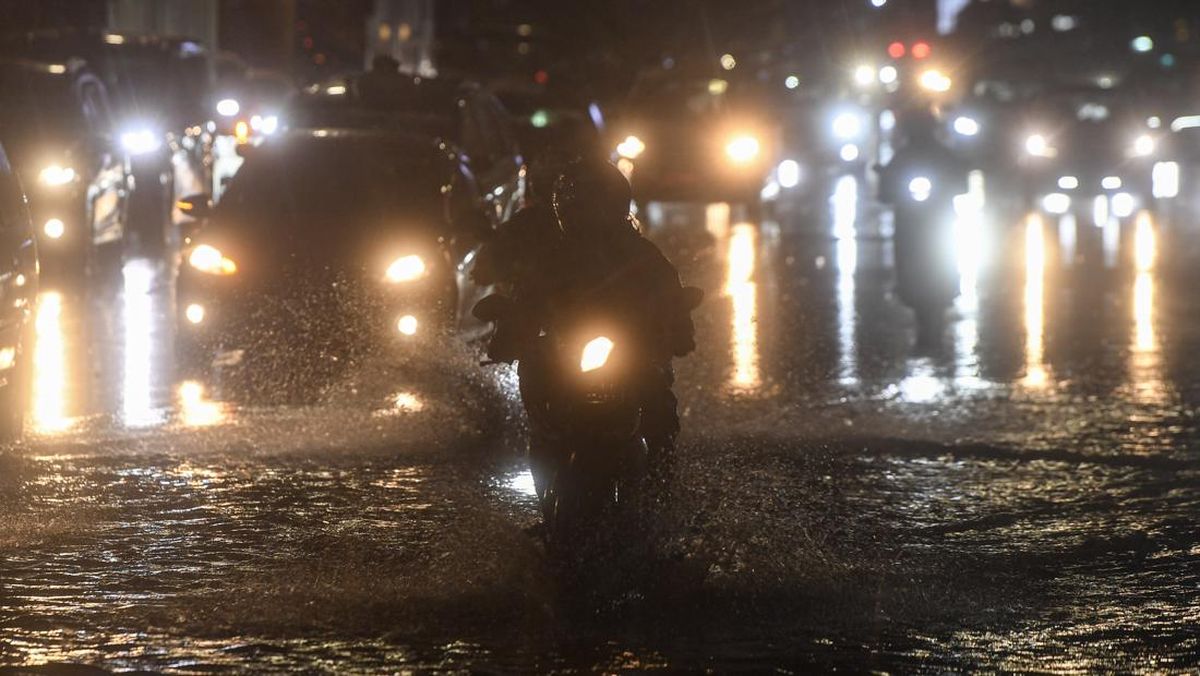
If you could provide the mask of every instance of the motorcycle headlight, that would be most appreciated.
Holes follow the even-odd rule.
[[[1046,137],[1039,133],[1035,133],[1027,137],[1024,144],[1025,150],[1030,156],[1046,158],[1053,157],[1056,153],[1056,149],[1052,147]]]
[[[38,180],[43,186],[54,187],[61,186],[70,183],[76,179],[76,171],[70,167],[66,167],[56,164],[52,164],[39,171]]]
[[[1132,154],[1137,157],[1146,157],[1154,154],[1157,145],[1154,138],[1148,134],[1144,134],[1137,137],[1134,142],[1132,149]]]
[[[156,152],[162,145],[162,136],[151,129],[143,128],[125,132],[120,135],[121,146],[130,154],[136,156]]]
[[[761,148],[759,140],[754,135],[744,134],[733,137],[725,147],[725,151],[730,160],[739,164],[743,164],[751,162],[759,155]]]
[[[238,268],[235,262],[224,255],[220,250],[212,245],[202,244],[195,247],[188,256],[188,263],[195,269],[206,274],[224,276],[236,274]]]
[[[640,138],[635,135],[629,135],[617,146],[616,151],[620,157],[630,159],[635,159],[643,153],[646,148],[645,144]]]
[[[580,363],[580,370],[585,373],[593,371],[603,367],[607,362],[614,346],[613,341],[606,337],[602,336],[593,339],[586,344],[583,350]]]
[[[412,254],[397,258],[390,264],[386,271],[386,278],[389,283],[402,283],[414,281],[424,276],[427,270],[426,262],[418,255]]]
[[[919,176],[912,179],[909,183],[908,187],[911,197],[918,202],[924,202],[930,198],[933,187],[933,182],[927,177]]]

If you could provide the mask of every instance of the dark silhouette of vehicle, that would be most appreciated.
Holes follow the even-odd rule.
[[[130,187],[125,228],[120,234],[126,254],[162,256],[173,250],[179,236],[173,222],[172,205],[181,196],[206,191],[211,179],[211,136],[207,128],[208,121],[218,118],[211,56],[205,46],[189,38],[114,32],[95,28],[63,28],[17,34],[0,39],[0,53],[58,63],[79,59],[84,60],[109,91],[115,128],[114,136],[125,156]]]
[[[449,329],[472,330],[473,320],[461,308],[468,308],[484,294],[468,282],[468,268],[477,247],[494,226],[462,154],[436,138],[395,132],[327,129],[283,134],[246,151],[246,161],[217,205],[210,208],[205,195],[184,201],[180,206],[201,219],[187,241],[177,289],[181,350],[186,362],[203,371],[213,366],[258,374],[300,371],[313,376],[328,376],[349,363],[365,364],[381,346],[426,344]]]
[[[640,203],[652,201],[731,201],[757,207],[780,148],[779,129],[769,121],[769,105],[755,85],[715,76],[701,76],[657,70],[638,79],[625,103],[617,108],[609,127],[613,155],[628,169],[635,199]]]
[[[122,238],[127,196],[125,165],[117,143],[105,85],[80,62],[60,63],[0,60],[0,142],[5,143],[13,167],[21,176],[28,193],[33,220],[36,225],[43,264],[53,272],[82,271],[89,260],[93,266],[102,258],[99,251]]]
[[[36,243],[20,180],[9,163],[3,147],[0,147],[0,439],[8,440],[20,435],[29,404],[33,370],[34,328],[33,316],[39,280]]]

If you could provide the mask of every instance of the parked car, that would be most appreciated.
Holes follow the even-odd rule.
[[[519,205],[523,192],[524,161],[504,107],[497,98],[473,82],[448,78],[422,78],[393,73],[368,73],[307,88],[284,112],[285,123],[294,129],[315,129],[330,128],[374,130],[383,129],[441,138],[461,151],[464,164],[474,177],[482,196],[498,219],[508,218]]]
[[[43,265],[54,273],[82,271],[87,261],[98,262],[97,247],[105,247],[122,238],[127,190],[123,155],[114,145],[115,132],[105,85],[79,61],[66,64],[0,59],[0,141],[7,147],[13,166],[29,190],[30,206],[37,231]]]
[[[33,317],[39,281],[36,241],[20,182],[8,161],[4,148],[0,145],[0,439],[9,440],[20,435],[29,403],[33,368],[34,328]]]
[[[179,340],[183,361],[203,373],[215,367],[253,373],[256,378],[284,372],[313,375],[369,359],[379,347],[395,344],[419,345],[449,329],[479,329],[468,309],[484,294],[467,280],[473,253],[494,225],[463,154],[428,136],[403,132],[324,129],[284,133],[246,151],[246,161],[217,205],[211,208],[205,195],[184,201],[183,208],[200,218],[195,233],[190,236],[178,282]]]

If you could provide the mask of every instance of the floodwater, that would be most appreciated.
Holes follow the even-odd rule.
[[[699,350],[678,365],[684,427],[676,482],[643,533],[614,533],[572,566],[551,560],[527,529],[537,522],[511,370],[480,368],[471,347],[425,338],[384,351],[304,406],[223,401],[221,384],[175,376],[171,271],[144,261],[131,261],[107,289],[45,289],[38,314],[37,376],[29,439],[0,453],[0,665],[83,663],[113,670],[206,671],[457,669],[544,670],[831,668],[899,670],[1173,671],[1200,661],[1200,479],[1197,263],[1195,226],[1144,212],[1126,219],[1003,217],[989,211],[981,181],[960,205],[955,243],[963,286],[939,349],[916,351],[912,315],[893,297],[890,223],[856,179],[844,178],[815,218],[787,211],[764,223],[745,222],[727,205],[651,210],[652,234],[692,282],[710,294],[697,316]]]

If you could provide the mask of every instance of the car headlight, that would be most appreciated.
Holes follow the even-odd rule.
[[[1042,158],[1052,157],[1056,154],[1056,150],[1051,146],[1045,136],[1036,133],[1027,137],[1024,144],[1025,150],[1029,155],[1036,157],[1044,157]]]
[[[65,224],[63,220],[58,218],[49,218],[43,225],[42,231],[44,235],[50,239],[56,240],[61,238],[65,233]]]
[[[38,176],[38,180],[43,186],[55,187],[64,185],[70,183],[76,179],[76,171],[70,167],[66,167],[56,164],[52,164],[42,169]]]
[[[426,262],[418,255],[412,254],[397,258],[390,264],[385,273],[387,281],[394,283],[402,283],[414,281],[424,276],[427,270]]]
[[[736,136],[729,141],[725,147],[725,151],[728,157],[737,164],[744,164],[752,161],[759,155],[761,148],[759,140],[756,137],[746,134]]]
[[[927,201],[931,195],[933,187],[933,182],[927,177],[921,175],[910,180],[908,187],[911,196],[914,201],[921,202]]]
[[[967,116],[959,116],[954,120],[953,128],[956,133],[962,136],[969,137],[973,137],[979,134],[980,128],[978,121],[971,117]]]
[[[235,274],[238,268],[235,262],[224,255],[220,250],[213,246],[202,244],[195,247],[188,256],[188,263],[197,270],[205,274],[225,276]]]
[[[623,158],[631,159],[635,159],[643,153],[646,147],[643,141],[635,135],[628,135],[616,148],[618,155]]]
[[[279,125],[279,119],[277,115],[255,115],[251,117],[250,124],[251,130],[267,135],[273,135],[278,131]]]
[[[407,336],[414,336],[417,332],[419,328],[419,320],[413,315],[407,314],[398,318],[396,325],[397,331],[401,334]]]
[[[837,115],[834,119],[832,125],[832,131],[835,137],[840,140],[848,140],[856,138],[860,135],[862,128],[860,117],[850,112],[844,112]]]
[[[585,373],[596,370],[603,367],[607,362],[614,346],[613,341],[606,337],[602,336],[593,339],[586,344],[583,350],[580,363],[580,370]]]
[[[1154,154],[1157,145],[1154,138],[1148,134],[1143,134],[1136,138],[1132,147],[1133,155],[1139,157],[1146,157]]]
[[[224,117],[235,117],[240,111],[240,104],[236,99],[230,98],[225,98],[217,102],[216,106],[216,110],[218,114]]]
[[[162,136],[150,129],[138,129],[122,133],[120,139],[122,147],[130,154],[136,156],[156,152],[162,145]]]
[[[952,80],[942,72],[936,69],[930,69],[921,73],[918,80],[919,85],[928,91],[936,93],[943,93],[949,91],[952,86]]]

